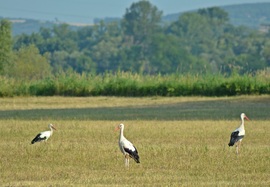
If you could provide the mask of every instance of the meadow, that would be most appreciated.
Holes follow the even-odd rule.
[[[0,186],[270,186],[270,146],[269,141],[270,121],[270,96],[265,94],[260,96],[206,97],[90,97],[26,97],[0,98]],[[125,136],[137,147],[141,160],[140,165],[131,160],[129,170],[124,165],[124,157],[119,150],[118,143],[119,132],[113,130],[120,122],[125,124]],[[239,155],[235,154],[235,147],[228,147],[230,133],[240,125],[240,112],[244,112],[251,119],[245,123],[246,133]],[[48,123],[53,123],[57,129],[47,143],[29,144],[36,134],[47,129]]]

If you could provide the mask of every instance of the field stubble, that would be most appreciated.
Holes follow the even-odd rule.
[[[80,119],[78,114],[77,119],[54,119],[54,114],[50,119],[50,114],[43,120],[41,115],[35,119],[20,118],[3,115],[0,121],[1,131],[0,150],[0,163],[1,175],[0,182],[1,186],[134,186],[265,186],[270,185],[269,172],[270,159],[269,132],[270,128],[268,118],[269,110],[264,110],[261,119],[252,114],[258,113],[258,109],[254,107],[247,112],[251,121],[246,122],[246,136],[243,141],[243,145],[238,156],[234,153],[236,148],[227,146],[231,132],[240,124],[239,118],[240,110],[232,121],[224,117],[225,108],[215,113],[223,118],[221,119],[200,116],[197,120],[187,119],[180,120],[176,115],[171,121],[166,118],[159,120],[145,118],[145,116],[138,113],[136,117],[142,116],[142,119],[102,120]],[[118,132],[114,132],[114,127],[123,121],[125,125],[125,136],[134,143],[138,149],[141,160],[141,165],[131,161],[129,170],[124,167],[124,158],[118,147]],[[47,143],[30,144],[30,142],[38,132],[45,130],[50,122],[54,123],[57,129]],[[39,108],[39,104],[26,109],[23,105],[12,107],[6,105],[4,112],[8,110],[16,110],[19,106],[22,111]],[[203,103],[199,103],[195,108],[189,108],[191,113],[198,114]],[[113,100],[122,101],[112,97],[107,104],[103,103],[104,110],[108,110],[107,105],[112,105]],[[174,106],[176,101],[167,100],[171,104],[167,106],[168,111],[172,111],[168,106]],[[249,100],[255,100],[248,97],[239,99],[250,104]],[[109,112],[105,111],[105,118],[114,119]],[[157,110],[153,105],[147,109],[149,113]],[[269,101],[269,97],[263,97],[262,106]],[[155,103],[159,106],[165,105],[157,99]],[[237,100],[226,98],[227,102],[237,102]],[[58,108],[53,105],[47,108]],[[130,97],[129,108],[132,102]],[[137,102],[133,102],[137,105],[142,106]],[[30,110],[27,116],[31,116]],[[215,104],[210,105],[215,108]],[[180,106],[178,111],[182,110]]]

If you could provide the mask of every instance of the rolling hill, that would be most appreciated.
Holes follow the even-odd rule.
[[[245,4],[225,6],[219,7],[228,12],[231,24],[238,26],[241,25],[255,29],[259,29],[261,24],[270,24],[270,3],[254,3],[250,4]],[[13,29],[13,35],[15,36],[23,33],[30,34],[34,32],[38,32],[41,27],[49,28],[56,24],[60,24],[57,22],[47,21],[43,21],[31,19],[15,18],[6,18],[11,20]],[[180,15],[185,12],[179,12],[181,13],[169,14],[163,16],[163,22],[171,22],[177,20]],[[79,23],[72,23],[71,26],[76,29],[82,26],[86,26]],[[103,21],[107,22],[120,20],[121,18],[107,18]],[[102,19],[96,18],[96,22]],[[3,18],[0,14],[0,19],[4,19]]]
[[[261,24],[266,24],[270,23],[270,3],[249,3],[251,4],[232,5],[219,7],[226,11],[229,15],[230,21],[233,25],[239,26],[241,25],[256,29],[258,29],[259,28]],[[178,18],[183,12],[180,13],[172,14],[167,15],[163,17],[164,21],[171,22],[177,20]]]

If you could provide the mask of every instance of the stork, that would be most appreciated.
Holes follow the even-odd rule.
[[[124,154],[125,158],[125,166],[128,167],[129,167],[129,159],[130,157],[134,159],[136,163],[140,163],[138,152],[135,146],[129,141],[125,138],[123,134],[124,130],[124,123],[123,125],[122,123],[118,125],[115,130],[120,130],[119,142],[119,146],[122,153]]]
[[[37,142],[45,141],[45,142],[52,136],[53,132],[53,130],[57,130],[56,129],[53,125],[54,124],[49,124],[48,126],[50,130],[48,131],[40,132],[31,142],[31,144],[33,144]]]
[[[238,154],[239,152],[241,143],[245,135],[244,120],[245,119],[249,120],[249,118],[243,113],[242,112],[240,116],[241,118],[241,125],[231,133],[230,141],[228,145],[230,146],[234,146],[232,145],[236,144],[236,153]]]

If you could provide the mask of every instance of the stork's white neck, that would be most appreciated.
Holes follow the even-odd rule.
[[[50,132],[52,136],[53,133],[53,129],[50,125]]]
[[[240,127],[243,128],[244,128],[244,118],[241,118],[241,123]]]
[[[124,137],[124,127],[123,127],[121,128],[120,129],[120,134],[119,139],[125,138]]]

